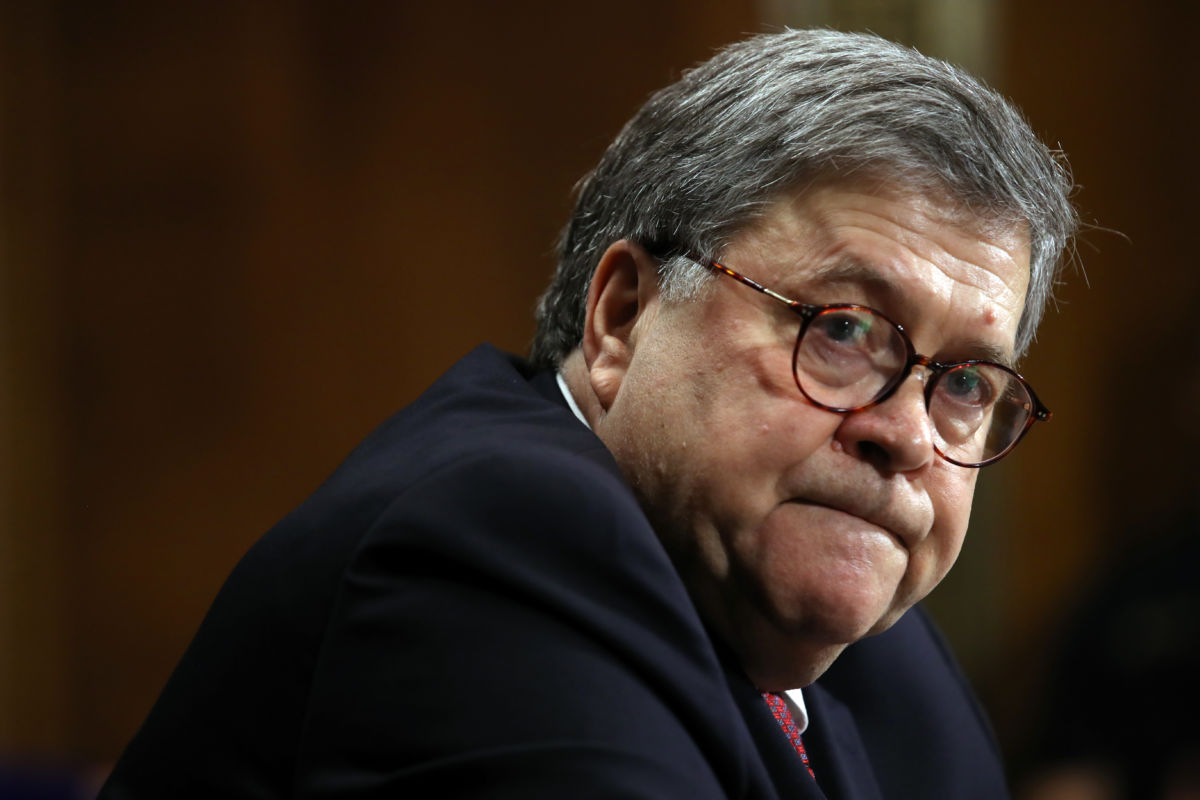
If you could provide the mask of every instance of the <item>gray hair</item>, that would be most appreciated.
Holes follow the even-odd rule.
[[[1073,183],[1063,157],[1041,143],[1018,111],[996,92],[954,66],[873,35],[820,30],[788,30],[735,43],[653,95],[615,138],[594,170],[581,183],[574,213],[560,240],[558,269],[539,305],[531,359],[540,366],[555,367],[582,339],[588,287],[598,260],[610,244],[623,238],[638,242],[655,255],[719,257],[734,235],[747,228],[778,198],[818,179],[837,179],[866,171],[923,192],[941,192],[979,219],[1006,226],[1026,224],[1031,244],[1031,277],[1016,342],[1018,356],[1029,347],[1052,290],[1061,256],[1072,240],[1079,221],[1069,198]],[[668,299],[686,297],[712,275],[684,257],[667,258],[660,269],[660,282]]]

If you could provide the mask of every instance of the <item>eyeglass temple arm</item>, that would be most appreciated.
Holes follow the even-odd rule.
[[[715,261],[705,262],[709,268],[720,272],[736,280],[793,308],[798,308],[804,305],[778,293],[739,273]]]

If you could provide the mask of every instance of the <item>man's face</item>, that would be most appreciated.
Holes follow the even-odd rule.
[[[790,362],[800,318],[780,303],[725,277],[716,278],[698,300],[643,302],[620,383],[595,429],[618,459],[704,616],[740,657],[749,675],[762,689],[779,690],[807,684],[818,676],[847,644],[884,629],[937,584],[953,564],[965,535],[977,471],[949,464],[934,452],[923,393],[924,370],[918,368],[886,403],[848,415],[829,412],[808,404],[795,385]],[[1024,230],[997,230],[974,224],[934,197],[886,191],[875,185],[841,184],[815,188],[776,205],[763,220],[733,240],[722,263],[789,297],[812,304],[850,302],[874,307],[904,326],[918,351],[940,361],[1011,357],[1028,281],[1029,251]]]

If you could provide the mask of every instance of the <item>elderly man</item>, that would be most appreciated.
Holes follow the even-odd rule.
[[[919,611],[906,612],[948,572],[963,542],[978,468],[1005,456],[1047,411],[1013,365],[1032,339],[1060,256],[1075,227],[1066,171],[1004,100],[952,67],[876,38],[823,31],[760,36],[731,47],[648,100],[585,181],[562,245],[559,269],[541,304],[531,364],[481,347],[362,444],[321,489],[261,540],[236,569],[101,797],[642,797],[647,798],[1004,797],[1003,775],[990,736],[956,670]]]

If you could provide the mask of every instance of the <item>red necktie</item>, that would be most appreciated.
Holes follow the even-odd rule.
[[[815,774],[811,766],[801,738],[801,734],[792,716],[786,701],[781,695],[763,691],[762,696],[777,721],[801,758],[810,775],[815,779]]]

